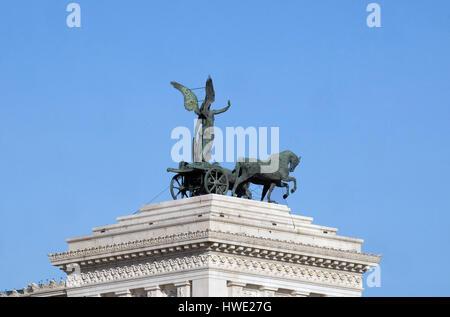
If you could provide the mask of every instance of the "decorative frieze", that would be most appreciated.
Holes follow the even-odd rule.
[[[75,272],[69,275],[67,279],[67,287],[77,287],[95,284],[99,284],[130,279],[134,279],[203,268],[227,270],[239,273],[248,273],[265,276],[278,277],[282,278],[321,284],[326,284],[349,288],[361,288],[361,278],[360,274],[348,272],[309,267],[293,263],[279,262],[258,258],[251,258],[235,255],[223,255],[215,253],[206,253],[208,254],[194,255],[175,258],[158,260],[137,265],[133,265],[115,266],[107,269],[88,271],[90,272]]]
[[[67,276],[67,287],[77,287],[92,284],[104,283],[121,280],[151,276],[173,272],[196,269],[207,266],[206,255],[200,255],[198,256],[186,256],[173,259],[164,259],[147,263],[135,265],[116,266],[107,269],[84,272],[75,271]]]

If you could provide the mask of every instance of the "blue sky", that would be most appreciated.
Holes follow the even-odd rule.
[[[116,217],[131,214],[167,187],[171,178],[165,168],[177,165],[171,161],[171,130],[177,126],[192,126],[193,115],[184,110],[180,95],[168,83],[174,79],[190,87],[201,87],[209,74],[213,77],[216,93],[216,107],[222,107],[231,98],[232,108],[216,120],[217,126],[280,126],[280,148],[290,149],[304,158],[294,174],[299,181],[299,191],[288,199],[288,204],[296,214],[314,217],[314,223],[339,228],[339,234],[365,239],[364,252],[382,254],[382,287],[366,289],[364,296],[450,296],[450,276],[441,270],[449,260],[450,114],[450,4],[447,0],[377,1],[381,6],[382,28],[367,28],[365,7],[373,1],[332,0],[288,1],[149,1],[77,0],[82,9],[82,27],[71,29],[65,25],[67,1],[11,1],[2,1],[0,20],[0,290],[25,287],[28,283],[64,276],[59,270],[51,267],[46,254],[66,250],[65,238],[88,234],[92,227],[113,223]],[[167,190],[154,201],[171,200]]]

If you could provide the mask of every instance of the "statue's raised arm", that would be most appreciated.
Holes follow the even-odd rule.
[[[217,110],[213,110],[214,115],[217,114],[219,114],[227,111],[231,106],[231,104],[229,100],[228,102],[228,106],[225,107],[221,109]]]

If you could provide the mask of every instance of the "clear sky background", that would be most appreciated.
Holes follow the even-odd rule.
[[[50,266],[47,254],[67,250],[65,238],[89,234],[92,227],[115,223],[115,218],[133,213],[167,187],[171,176],[165,168],[178,166],[171,161],[171,130],[178,125],[192,127],[193,114],[184,110],[181,95],[168,84],[174,79],[190,87],[202,87],[208,75],[213,77],[216,93],[216,108],[224,106],[231,98],[232,108],[217,118],[216,126],[280,126],[281,149],[290,149],[304,158],[294,174],[299,181],[299,191],[287,200],[294,213],[314,217],[314,223],[339,228],[339,234],[366,239],[362,251],[383,255],[381,288],[367,288],[364,296],[450,296],[450,275],[444,270],[449,262],[450,180],[450,2],[446,0],[415,0],[377,1],[382,7],[382,28],[368,28],[366,7],[371,1],[356,0],[262,1],[151,1],[77,0],[82,9],[82,28],[72,30],[65,25],[67,1],[42,0],[38,1],[1,1],[0,14],[0,290],[21,288],[31,283],[64,276],[63,272]],[[172,199],[166,189],[154,202]]]

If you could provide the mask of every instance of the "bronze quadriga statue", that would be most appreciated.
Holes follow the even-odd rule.
[[[250,184],[264,185],[261,200],[267,195],[268,201],[272,203],[271,194],[275,186],[286,188],[285,199],[289,196],[289,186],[287,182],[293,182],[294,186],[290,193],[295,193],[297,186],[296,179],[288,174],[294,171],[301,158],[290,151],[286,151],[271,155],[267,161],[245,159],[237,162],[234,171],[222,167],[217,163],[210,164],[211,150],[214,139],[214,121],[216,115],[227,111],[231,107],[230,100],[227,106],[219,110],[211,110],[211,106],[215,99],[215,94],[212,79],[208,78],[206,85],[206,96],[199,109],[197,96],[188,88],[176,82],[170,83],[184,95],[184,107],[189,111],[194,111],[198,117],[193,140],[192,155],[193,163],[180,162],[178,169],[168,167],[167,171],[177,173],[172,179],[170,185],[170,191],[173,199],[180,199],[208,194],[215,194],[226,195],[230,189],[233,196],[252,199],[252,195],[249,189]],[[268,166],[276,166],[276,169],[267,169]],[[197,135],[199,141],[195,140]]]

